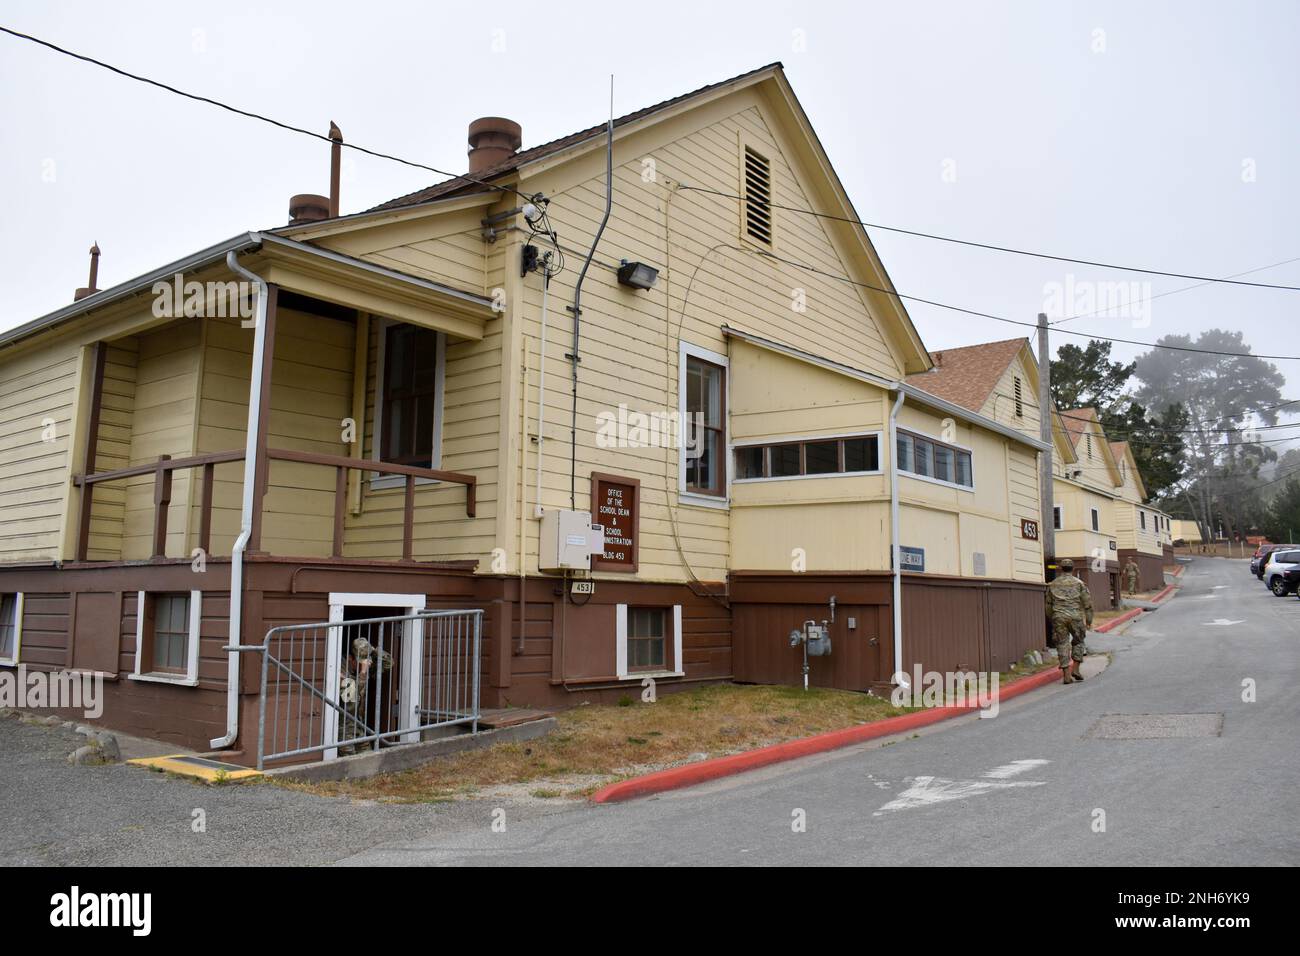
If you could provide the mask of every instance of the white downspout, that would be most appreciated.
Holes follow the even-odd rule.
[[[240,532],[232,548],[229,612],[229,646],[235,648],[241,644],[242,628],[242,602],[244,554],[252,529],[254,488],[258,454],[257,437],[260,430],[261,401],[263,384],[261,372],[266,348],[267,284],[261,277],[239,265],[234,250],[227,252],[226,262],[231,271],[258,287],[251,372],[243,483]],[[239,735],[240,651],[231,649],[228,653],[227,731],[224,736],[210,740],[209,744],[214,750],[231,746]]]
[[[901,554],[900,537],[900,509],[898,487],[898,461],[897,416],[905,401],[905,394],[900,386],[889,419],[890,495],[891,520],[893,651],[895,677],[903,673],[902,648]]]

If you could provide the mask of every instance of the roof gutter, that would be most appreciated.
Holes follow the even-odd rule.
[[[228,252],[243,252],[260,247],[262,237],[260,233],[248,232],[239,235],[158,269],[82,299],[32,321],[0,333],[0,347],[6,346],[34,334],[54,327],[92,310],[152,289],[155,283],[170,279],[175,273],[195,271],[224,260]]]

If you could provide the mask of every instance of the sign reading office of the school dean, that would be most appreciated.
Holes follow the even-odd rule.
[[[593,473],[591,496],[592,523],[604,526],[604,553],[592,556],[591,569],[635,573],[638,569],[639,525],[639,501],[640,483],[638,479],[607,474]]]

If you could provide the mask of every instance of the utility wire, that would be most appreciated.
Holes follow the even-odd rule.
[[[248,118],[254,119],[285,130],[333,143],[329,136],[254,112],[236,107],[215,99],[183,90],[139,74],[134,73],[84,54],[69,50],[46,40],[0,25],[0,32],[34,43],[66,56],[91,64],[132,80]],[[464,174],[451,173],[432,166],[374,150],[344,140],[340,145],[364,154],[492,189],[514,194],[525,200],[533,201],[534,197],[526,195],[513,187],[490,183]]]
[[[1204,287],[1214,283],[1208,282],[1199,282],[1191,285],[1148,296],[1140,300],[1143,303],[1149,303],[1156,299]],[[1300,261],[1300,257],[1296,257],[1230,275],[1226,278],[1237,278],[1241,276],[1257,273]],[[1082,313],[1054,320],[1048,323],[1052,327],[1080,318],[1095,316],[1103,314],[1110,310],[1100,309],[1087,313]]]
[[[681,185],[681,189],[747,202],[763,207],[779,209],[825,219],[855,224],[864,227],[1006,253],[1122,271],[1224,284],[1291,291],[1300,291],[1300,286],[1240,281],[1227,277],[1211,277],[1145,268],[1063,256],[968,240],[868,222],[854,218],[818,212],[813,210],[770,202],[757,202],[740,195],[700,186]]]
[[[730,248],[764,258],[768,258],[817,275],[869,289],[907,301],[916,302],[959,313],[1029,328],[1038,329],[1038,323],[1014,319],[920,297],[906,294],[827,271],[804,263],[778,256],[772,253],[735,246]],[[1281,355],[1246,352],[1230,352],[1129,339],[1065,329],[1060,329],[1061,333],[1080,337],[1132,345],[1149,348],[1228,357],[1238,357],[1280,361],[1300,361],[1300,355]]]

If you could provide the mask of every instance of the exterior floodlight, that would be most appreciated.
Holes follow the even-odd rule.
[[[647,290],[651,289],[657,281],[658,270],[641,262],[630,262],[623,259],[617,274],[619,283],[634,289]]]

